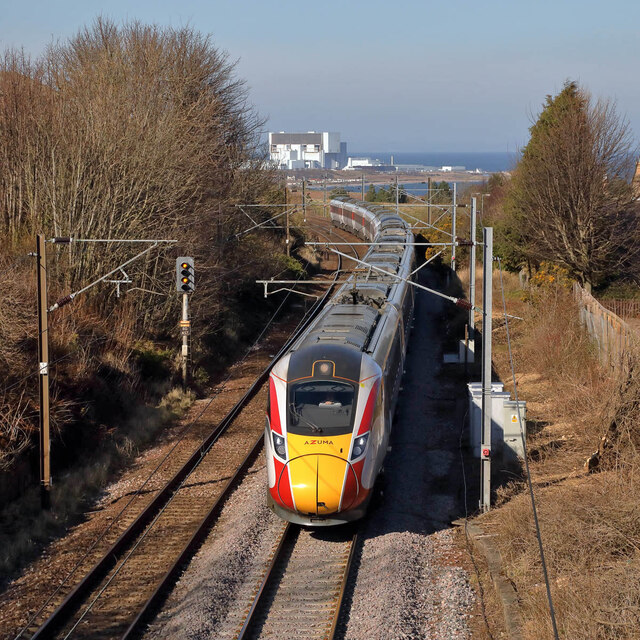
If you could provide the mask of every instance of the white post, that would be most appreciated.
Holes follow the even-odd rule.
[[[396,215],[399,215],[399,203],[398,182],[398,177],[396,174],[395,181],[395,185],[396,205]]]
[[[326,207],[327,185],[327,178],[326,174],[325,174],[323,182],[323,217],[327,217]]]
[[[451,268],[455,273],[456,269],[456,265],[455,263],[456,257],[456,226],[457,204],[457,185],[458,184],[454,183],[453,188],[453,194],[452,217],[452,238],[451,261]]]
[[[483,329],[482,374],[482,428],[481,451],[481,494],[480,507],[483,512],[490,510],[491,482],[491,469],[492,385],[492,356],[491,352],[492,340],[492,281],[493,259],[493,228],[483,228],[484,251],[483,257]]]
[[[303,214],[303,222],[306,223],[306,182],[304,178],[303,177],[302,184],[302,192]]]
[[[475,320],[474,313],[476,289],[476,246],[477,202],[475,197],[471,197],[471,204],[470,239],[472,244],[470,248],[469,275],[470,280],[469,289],[469,301],[472,307],[469,311],[469,349],[475,353]]]

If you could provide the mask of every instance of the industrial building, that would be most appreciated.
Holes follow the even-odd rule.
[[[369,169],[373,169],[384,166],[380,160],[367,157],[349,157],[346,166],[343,166],[344,170]]]
[[[346,142],[340,142],[340,133],[334,132],[317,132],[312,131],[303,133],[269,132],[269,141],[270,160],[280,169],[312,169],[316,168],[333,169],[340,169],[346,164],[347,148]]]

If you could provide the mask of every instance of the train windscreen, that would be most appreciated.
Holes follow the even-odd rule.
[[[337,435],[351,432],[352,426],[353,409],[355,402],[355,391],[352,385],[345,383],[333,381],[309,381],[292,385],[289,410],[289,431],[302,435]]]

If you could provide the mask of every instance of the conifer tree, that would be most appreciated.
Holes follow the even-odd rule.
[[[627,122],[618,116],[614,105],[608,101],[593,101],[576,83],[567,81],[558,96],[548,96],[537,120],[530,129],[531,136],[515,171],[505,205],[506,215],[497,247],[501,254],[509,258],[513,267],[516,262],[548,260],[567,268],[570,274],[588,289],[601,283],[629,265],[637,250],[638,221],[631,210],[632,194],[629,178],[632,167],[631,137]]]

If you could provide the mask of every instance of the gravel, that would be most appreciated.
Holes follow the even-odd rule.
[[[449,376],[442,366],[442,348],[440,320],[443,302],[429,294],[420,292],[416,299],[415,329],[411,338],[405,367],[406,371],[391,443],[392,448],[385,462],[386,471],[381,486],[383,494],[370,513],[364,527],[359,570],[351,586],[350,610],[343,636],[351,640],[426,638],[441,640],[465,639],[471,636],[467,623],[475,601],[461,553],[455,545],[450,522],[464,514],[464,499],[459,450],[460,425],[456,418],[456,398],[464,398],[464,383]],[[426,281],[432,287],[438,283]]]
[[[194,639],[223,637],[222,627],[235,629],[240,618],[237,611],[239,603],[250,602],[254,586],[258,581],[269,553],[282,528],[282,522],[266,507],[266,470],[261,456],[249,473],[248,477],[234,493],[224,509],[218,522],[174,589],[163,610],[147,634],[149,638],[183,638]]]

